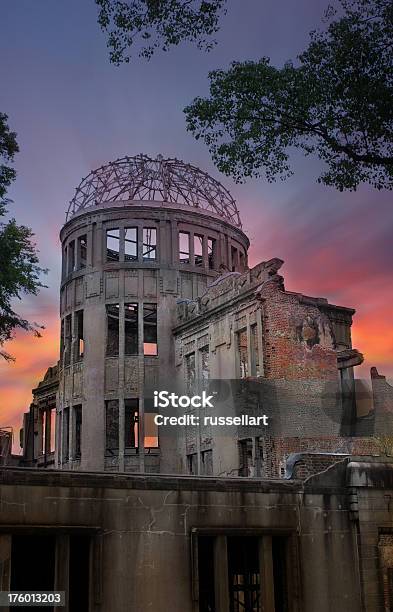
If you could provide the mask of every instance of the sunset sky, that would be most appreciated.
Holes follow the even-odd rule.
[[[218,37],[218,46],[207,55],[186,44],[167,53],[159,53],[149,62],[137,59],[130,64],[117,68],[109,64],[105,38],[96,23],[97,11],[93,0],[3,0],[1,6],[0,35],[0,111],[8,114],[10,127],[17,132],[20,150],[15,163],[18,177],[8,195],[15,202],[8,208],[19,222],[31,226],[35,232],[42,266],[50,270],[44,282],[49,286],[36,298],[24,298],[17,308],[23,315],[47,327],[41,340],[21,333],[5,348],[17,358],[15,363],[0,362],[0,426],[14,426],[16,435],[21,423],[21,415],[29,406],[32,389],[58,357],[58,297],[61,258],[58,236],[68,203],[81,179],[97,166],[122,156],[143,153],[153,156],[177,157],[200,167],[222,181],[236,199],[245,231],[251,239],[250,264],[278,256],[286,261],[282,269],[287,289],[326,298],[333,303],[356,308],[352,342],[366,357],[365,364],[356,370],[358,377],[368,377],[372,365],[393,379],[393,282],[393,218],[392,193],[363,187],[355,193],[341,193],[316,183],[321,166],[318,160],[294,153],[292,160],[295,174],[288,182],[271,184],[260,178],[239,186],[216,171],[204,145],[187,134],[182,110],[195,96],[208,94],[208,70],[228,67],[230,61],[271,57],[274,64],[279,65],[301,52],[307,43],[309,31],[319,25],[327,0],[229,0],[228,12]]]

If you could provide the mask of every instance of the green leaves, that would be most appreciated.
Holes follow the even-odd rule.
[[[40,275],[47,272],[40,268],[35,244],[33,242],[33,233],[29,227],[17,225],[15,219],[11,219],[7,222],[0,222],[0,356],[8,360],[13,360],[12,356],[1,348],[6,341],[12,339],[15,329],[19,328],[30,331],[39,337],[42,326],[30,323],[21,317],[13,310],[12,303],[16,298],[21,300],[21,294],[30,294],[37,295],[40,288],[45,286],[40,282]],[[6,213],[6,205],[10,201],[5,199],[7,189],[15,177],[15,170],[8,165],[14,159],[14,155],[18,150],[15,133],[10,131],[7,122],[8,116],[0,112],[0,218]]]
[[[342,190],[346,189],[355,190],[360,183],[366,182],[378,189],[393,188],[393,3],[389,0],[341,0],[346,14],[335,20],[336,14],[329,13],[330,23],[325,31],[312,33],[309,47],[297,59],[296,65],[288,61],[281,69],[271,66],[268,58],[263,58],[258,62],[233,63],[227,71],[217,70],[210,74],[210,98],[197,98],[185,109],[187,128],[197,138],[203,139],[219,169],[240,182],[247,177],[264,175],[268,181],[287,178],[291,173],[289,157],[291,147],[301,148],[305,155],[316,154],[327,166],[318,181]]]
[[[116,65],[130,61],[132,50],[137,47],[136,54],[147,59],[151,57],[157,49],[168,50],[170,46],[175,46],[184,41],[196,42],[197,47],[208,50],[215,43],[210,38],[218,29],[219,19],[227,0],[131,0],[127,1],[113,0],[94,0],[99,8],[98,22],[101,28],[108,36],[108,45],[110,56],[110,61]]]
[[[4,211],[5,205],[4,197],[7,189],[15,178],[15,170],[6,165],[6,164],[12,161],[14,156],[19,151],[16,139],[16,134],[10,131],[7,122],[8,118],[6,114],[0,112],[0,215]]]

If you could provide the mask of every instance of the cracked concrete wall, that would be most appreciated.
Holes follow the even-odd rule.
[[[102,594],[101,601],[94,610],[153,610],[157,612],[196,612],[191,596],[192,569],[191,564],[191,530],[196,528],[265,530],[272,533],[282,530],[294,536],[299,558],[297,573],[301,612],[359,612],[359,593],[353,527],[350,517],[345,467],[331,469],[328,478],[322,475],[315,481],[274,481],[231,479],[211,479],[152,476],[146,477],[18,470],[4,470],[0,472],[0,525],[2,533],[45,526],[62,532],[73,527],[96,529],[96,536],[102,544],[102,564],[99,572]]]

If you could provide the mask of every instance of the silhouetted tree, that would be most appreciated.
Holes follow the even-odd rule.
[[[224,173],[241,182],[246,177],[264,174],[269,182],[279,178],[284,179],[292,173],[289,162],[290,149],[294,147],[300,149],[307,155],[317,155],[328,166],[317,181],[344,190],[355,190],[360,183],[369,183],[378,189],[393,188],[393,0],[340,0],[341,12],[330,9],[326,14],[327,25],[324,30],[311,33],[310,45],[297,59],[296,63],[288,62],[281,68],[274,67],[266,57],[256,62],[234,62],[228,71],[217,70],[210,73],[210,98],[197,98],[185,109],[188,130],[206,143],[217,167]]]
[[[208,49],[215,44],[211,37],[218,29],[219,17],[227,0],[131,0],[127,1],[111,0],[94,0],[99,8],[98,23],[108,36],[108,46],[110,50],[110,61],[117,65],[123,62],[129,62],[131,49],[139,45],[138,55],[149,59],[157,48],[167,51],[169,47],[178,45],[182,41],[195,41],[198,47]]]
[[[40,281],[40,274],[47,271],[39,267],[36,247],[32,240],[34,234],[29,227],[17,225],[15,219],[11,218],[7,221],[0,221],[0,356],[8,360],[13,360],[12,356],[2,348],[5,342],[12,339],[15,329],[19,328],[33,332],[36,336],[40,336],[39,330],[43,328],[35,323],[30,323],[15,312],[13,308],[13,300],[21,298],[21,294],[30,294],[37,295],[40,288],[44,286]],[[7,204],[11,201],[5,197],[8,188],[15,179],[16,175],[14,168],[9,166],[18,150],[16,134],[9,129],[7,115],[0,112],[0,218],[5,217]]]

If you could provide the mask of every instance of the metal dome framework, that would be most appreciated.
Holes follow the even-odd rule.
[[[91,172],[79,185],[67,211],[67,220],[77,213],[92,206],[121,201],[158,201],[181,204],[213,212],[241,229],[241,220],[235,201],[226,188],[213,178],[198,168],[177,159],[165,159],[160,155],[155,159],[141,154],[134,157],[127,156],[109,163]]]

